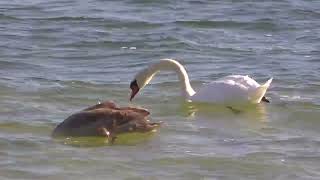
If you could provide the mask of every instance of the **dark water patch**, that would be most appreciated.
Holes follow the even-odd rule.
[[[123,29],[124,28],[128,28],[130,30],[134,29],[137,30],[142,30],[153,29],[158,28],[163,26],[163,24],[159,23],[155,23],[139,21],[130,21],[126,22],[122,20],[123,21],[119,21],[111,20],[113,21],[108,21],[104,23],[104,26],[107,28],[119,28]]]
[[[32,39],[36,39],[35,40],[42,38],[52,39],[55,38],[61,40],[58,36],[65,32],[66,28],[60,27],[58,27],[54,25],[50,25],[48,26],[43,26],[35,28],[33,28],[30,32],[32,35]]]
[[[250,30],[259,31],[272,32],[281,30],[281,28],[275,23],[273,19],[265,18],[267,19],[259,19],[251,23],[250,24],[246,29]]]
[[[15,69],[20,70],[31,69],[35,68],[35,69],[39,68],[43,68],[43,66],[39,65],[32,64],[19,61],[12,62],[8,61],[0,61],[0,69]]]
[[[308,20],[313,19],[319,19],[320,17],[320,13],[315,10],[307,9],[294,9],[290,11],[290,13],[292,17],[297,18],[303,20],[310,19]]]
[[[83,16],[73,16],[75,17],[69,16],[58,16],[56,17],[49,17],[45,18],[41,17],[37,18],[30,18],[28,19],[35,20],[47,21],[50,22],[50,21],[57,22],[70,22],[68,21],[75,22],[103,22],[107,19],[102,18],[98,18]]]
[[[241,29],[251,30],[258,31],[256,30],[268,31],[276,31],[280,30],[280,29],[277,24],[274,23],[272,19],[258,19],[258,20],[246,22],[244,21],[203,21],[176,21],[175,23],[178,25],[187,26],[185,27],[202,28],[224,28]]]
[[[204,0],[188,0],[188,3],[191,4],[199,5],[200,4],[204,4],[208,3]]]
[[[13,16],[7,15],[0,13],[0,20],[11,20],[9,21],[21,20],[18,18]]]
[[[34,11],[42,10],[42,8],[38,6],[34,5],[16,5],[10,8],[7,8],[8,11],[16,11],[23,10],[32,11],[36,10]]]
[[[242,28],[248,25],[249,23],[244,22],[230,21],[205,21],[201,20],[203,21],[176,21],[175,23],[179,25],[182,25],[187,27],[204,28]]]
[[[170,4],[170,1],[168,0],[128,0],[128,3],[136,4],[147,5],[163,5]]]
[[[306,36],[301,36],[296,38],[296,39],[299,43],[300,44],[305,44],[305,48],[309,47],[310,50],[314,50],[311,52],[317,52],[317,50],[315,50],[317,45],[320,41],[320,38],[318,36],[314,35],[304,35]],[[318,53],[317,53],[318,55],[320,54]]]
[[[103,18],[94,17],[82,16],[57,16],[59,17],[55,17],[41,18],[43,17],[35,18],[29,18],[32,20],[40,21],[43,23],[48,23],[52,22],[57,23],[72,23],[74,24],[85,23],[89,25],[94,25],[100,27],[104,27],[108,29],[108,30],[115,29],[121,29],[126,30],[124,29],[130,30],[135,29],[137,30],[142,29],[146,30],[147,29],[159,28],[163,25],[160,23],[156,23],[144,21],[136,21],[124,19],[111,18],[107,17]]]
[[[229,55],[233,55],[233,54],[237,56],[239,56],[239,54],[244,55],[244,56],[247,55],[254,54],[254,52],[249,50],[245,48],[241,49],[240,48],[236,48],[220,47],[214,47],[213,51],[214,50],[217,51],[219,53],[228,53]]]

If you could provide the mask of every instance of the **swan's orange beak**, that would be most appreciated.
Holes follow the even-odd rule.
[[[138,86],[136,80],[135,80],[131,82],[130,86],[131,92],[130,101],[132,101],[132,100],[139,91],[140,88]]]

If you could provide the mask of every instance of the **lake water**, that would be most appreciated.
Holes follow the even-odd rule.
[[[314,0],[245,1],[191,0],[172,1],[162,0],[124,0],[114,1],[92,0],[1,0],[0,5],[0,180],[27,179],[75,179],[79,180],[92,179],[236,179],[267,179],[320,179],[320,1]],[[246,108],[239,114],[222,107],[193,105],[184,103],[180,96],[179,84],[174,73],[161,73],[138,95],[133,103],[128,103],[129,85],[136,72],[161,58],[173,58],[179,60],[186,68],[195,89],[208,82],[229,74],[248,74],[261,83],[273,76],[274,80],[267,94],[272,103]],[[150,110],[154,121],[165,121],[164,126],[155,134],[143,136],[135,135],[124,137],[124,142],[110,146],[100,139],[79,139],[60,142],[52,139],[50,134],[54,127],[71,114],[103,100],[114,100],[117,104],[141,106]]]

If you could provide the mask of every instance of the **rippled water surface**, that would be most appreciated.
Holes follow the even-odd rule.
[[[320,179],[320,38],[320,0],[238,1],[185,0],[177,1],[155,0],[128,0],[114,1],[92,0],[1,0],[0,8],[0,180],[23,179],[213,179],[309,179]],[[186,67],[195,89],[206,83],[228,74],[247,74],[262,82],[273,76],[275,78],[267,95],[273,102],[254,107],[247,107],[240,113],[235,113],[226,108],[204,105],[185,104],[181,98],[176,76],[172,73],[160,73],[137,97],[131,105],[142,106],[150,110],[154,121],[164,121],[165,125],[157,133],[145,136],[135,135],[122,137],[123,141],[113,146],[104,143],[104,139],[80,139],[62,143],[51,138],[50,133],[56,125],[72,113],[103,100],[113,100],[121,105],[128,105],[129,84],[136,72],[148,64],[163,58],[173,58],[178,60]]]

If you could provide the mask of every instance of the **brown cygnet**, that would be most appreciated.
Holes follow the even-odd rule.
[[[96,136],[102,136],[108,138],[109,142],[112,143],[115,141],[117,134],[133,132],[143,132],[141,133],[149,132],[160,126],[160,123],[151,123],[147,118],[150,113],[145,109],[130,107],[119,107],[114,103],[110,101],[105,101],[107,102],[100,103],[85,109],[81,111],[70,116],[57,126],[54,130],[52,134],[53,137],[65,137]]]

